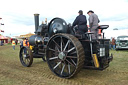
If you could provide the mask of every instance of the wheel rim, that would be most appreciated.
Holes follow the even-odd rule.
[[[69,78],[73,76],[76,72],[78,70],[79,64],[79,58],[77,52],[77,48],[72,41],[72,40],[67,37],[63,35],[58,35],[54,37],[49,41],[49,42],[47,50],[47,61],[49,66],[53,73],[55,73],[57,76],[65,78]]]
[[[22,47],[20,50],[20,60],[22,65],[26,67],[28,67],[32,64],[33,60],[33,56],[32,53],[29,48],[26,47]]]

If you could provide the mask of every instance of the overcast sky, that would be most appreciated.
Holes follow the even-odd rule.
[[[107,30],[107,31],[115,29],[113,28],[118,28],[119,30],[128,29],[128,0],[0,0],[0,16],[2,19],[1,21],[0,19],[0,23],[4,23],[4,26],[1,26],[0,29],[4,30],[6,32],[2,33],[5,36],[14,36],[30,33],[28,32],[34,33],[35,28],[34,23],[34,13],[39,13],[40,15],[40,23],[46,19],[44,18],[47,18],[49,22],[52,18],[57,17],[63,18],[67,23],[72,23],[78,14],[78,10],[83,10],[85,16],[86,15],[88,21],[88,17],[87,12],[89,10],[93,10],[98,16],[100,20],[100,25],[105,25],[103,24],[109,25],[109,28]]]

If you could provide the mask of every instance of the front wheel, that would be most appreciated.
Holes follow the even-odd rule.
[[[31,50],[27,47],[22,47],[20,50],[20,55],[19,56],[21,64],[26,67],[30,67],[32,65],[33,61],[33,55]]]
[[[84,50],[80,42],[77,38],[72,35],[68,34],[57,34],[53,36],[49,41],[47,47],[46,57],[48,65],[49,65],[49,67],[53,73],[60,77],[65,78],[70,78],[79,72],[80,70],[83,66],[85,59]]]

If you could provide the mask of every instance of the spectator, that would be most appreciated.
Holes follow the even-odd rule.
[[[23,41],[20,41],[20,48],[24,47],[23,46]]]
[[[0,46],[2,46],[1,41],[0,42]]]
[[[17,44],[18,40],[16,38],[15,42],[17,46]]]
[[[115,50],[115,46],[116,42],[115,38],[112,38],[112,44],[111,42],[113,49],[114,50]]]
[[[24,47],[28,46],[28,39],[26,37],[23,41],[23,46],[26,46]],[[24,48],[24,54],[27,54],[27,48]]]
[[[1,46],[5,45],[4,44],[4,40],[1,40]]]
[[[15,50],[15,41],[13,39],[12,44],[13,50]]]

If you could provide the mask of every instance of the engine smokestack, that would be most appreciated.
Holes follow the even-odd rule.
[[[34,14],[35,24],[35,35],[37,30],[38,30],[39,22],[39,14]]]

